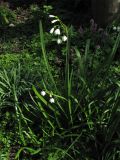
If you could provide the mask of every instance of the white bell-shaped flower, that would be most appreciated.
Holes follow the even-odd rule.
[[[51,103],[55,103],[55,102],[54,98],[50,98],[49,102]]]
[[[54,32],[55,35],[60,35],[60,29],[56,29]]]
[[[67,36],[64,35],[62,38],[62,39],[64,42],[67,41]]]
[[[49,18],[54,18],[56,16],[53,15],[49,15]]]
[[[41,95],[44,96],[46,95],[46,92],[45,91],[41,91]]]
[[[50,33],[53,34],[54,30],[54,28],[51,28]]]
[[[51,23],[55,23],[59,20],[56,19],[54,20],[52,20]]]
[[[57,44],[61,44],[62,42],[62,41],[59,37],[57,40]]]

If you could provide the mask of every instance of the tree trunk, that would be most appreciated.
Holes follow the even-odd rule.
[[[96,23],[100,25],[101,26],[105,26],[107,25],[120,16],[120,0],[92,0],[92,7],[93,17]]]

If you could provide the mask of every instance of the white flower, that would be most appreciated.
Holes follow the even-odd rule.
[[[10,26],[8,27],[12,27],[16,26],[12,23],[8,25]]]
[[[46,95],[46,92],[45,91],[41,91],[41,95],[44,96]]]
[[[120,30],[120,26],[118,26],[117,29],[118,33]]]
[[[67,36],[64,35],[62,38],[62,39],[64,42],[67,41]]]
[[[50,98],[49,102],[51,103],[55,103],[55,102],[54,98]]]
[[[117,28],[115,25],[113,28],[114,32]]]
[[[54,23],[58,21],[57,18],[56,20],[52,20],[51,23]]]
[[[57,29],[54,31],[55,35],[60,35],[60,29]]]
[[[50,18],[54,18],[56,16],[53,15],[49,15]]]
[[[61,39],[57,39],[57,44],[61,44],[62,42],[62,40]]]
[[[50,33],[53,34],[54,30],[54,28],[51,28]]]

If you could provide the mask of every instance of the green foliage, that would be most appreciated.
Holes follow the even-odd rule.
[[[16,133],[16,140],[20,143],[19,138],[24,144],[26,143],[22,135],[21,130],[21,122],[23,118],[20,105],[25,103],[25,102],[29,101],[29,92],[31,89],[31,85],[37,81],[41,79],[41,75],[38,73],[38,67],[40,67],[40,63],[39,65],[40,60],[39,58],[35,58],[33,62],[33,58],[29,55],[16,56],[11,55],[7,55],[2,57],[1,58],[1,63],[2,61],[0,68],[1,68],[0,73],[0,116],[1,126],[2,126],[1,130],[5,132],[4,134],[7,134],[7,128],[9,132],[9,133]],[[14,138],[13,134],[11,134],[10,138]],[[26,124],[23,120],[22,124]],[[4,143],[3,147],[7,145],[5,144]],[[24,107],[24,111],[26,110]],[[16,143],[15,141],[14,139],[14,143]],[[24,128],[23,125],[22,128]],[[32,134],[32,133],[33,132],[29,133]]]
[[[120,128],[119,130],[120,122],[119,116],[120,114],[120,110],[119,106],[120,102],[120,82],[119,78],[120,70],[120,62],[115,61],[116,55],[120,42],[120,34],[116,33],[110,33],[102,43],[100,32],[97,30],[94,32],[89,29],[84,30],[83,35],[75,30],[74,27],[66,27],[59,19],[59,21],[64,28],[67,39],[66,43],[58,44],[54,43],[53,38],[48,32],[43,31],[42,23],[40,23],[40,47],[39,44],[39,35],[35,34],[31,36],[31,39],[23,38],[23,48],[19,50],[22,53],[18,54],[12,53],[11,45],[7,44],[7,55],[0,55],[0,120],[1,124],[0,129],[0,139],[1,159],[8,159],[13,151],[11,147],[16,146],[14,159],[21,159],[62,160],[75,160],[80,158],[82,160],[92,160],[96,159],[101,160],[113,160],[120,159]],[[40,9],[37,5],[33,5],[30,9],[35,16],[39,13],[38,17],[42,17],[44,14],[48,16],[51,7],[47,6],[44,7],[44,13],[40,11]],[[43,90],[46,94],[42,95]],[[101,34],[105,33],[103,30]]]

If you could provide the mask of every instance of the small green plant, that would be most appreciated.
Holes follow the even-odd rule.
[[[0,6],[0,26],[4,26],[9,25],[9,24],[14,22],[16,17],[15,13],[11,10],[9,9],[9,5],[6,3],[2,3]]]

